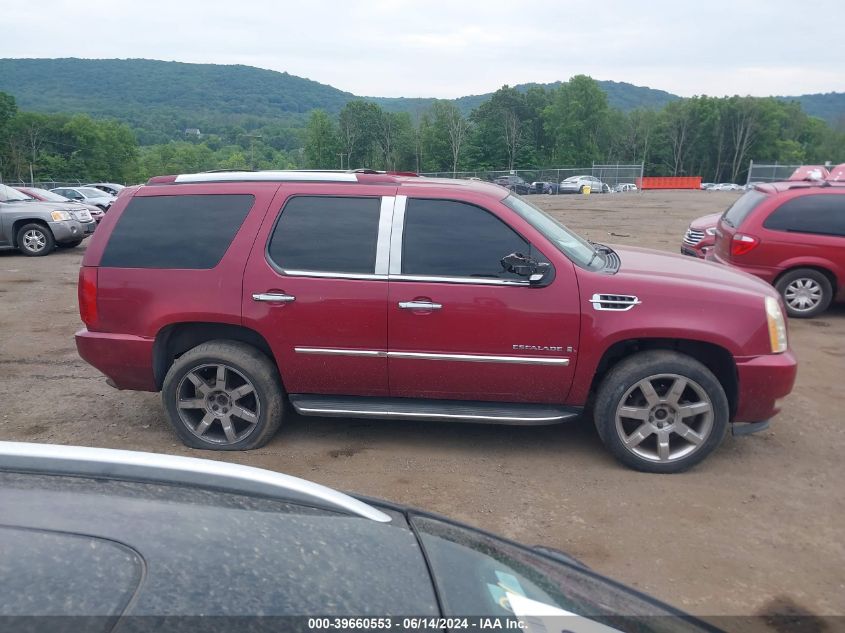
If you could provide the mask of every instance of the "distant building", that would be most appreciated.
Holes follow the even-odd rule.
[[[183,133],[187,136],[193,136],[198,137],[198,138],[202,136],[200,129],[196,128],[186,128]]]

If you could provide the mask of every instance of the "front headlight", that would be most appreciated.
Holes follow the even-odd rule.
[[[717,233],[717,228],[715,227],[708,227],[705,231],[707,235],[713,236]]]
[[[786,351],[788,344],[786,322],[778,300],[773,297],[765,297],[765,304],[770,343],[772,353],[781,353]]]
[[[59,210],[51,212],[51,216],[54,221],[67,221],[71,219],[71,215],[66,211]]]

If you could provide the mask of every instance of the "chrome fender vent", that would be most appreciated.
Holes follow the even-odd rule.
[[[593,309],[601,311],[627,311],[642,303],[636,296],[628,295],[594,294],[589,301],[593,304]]]

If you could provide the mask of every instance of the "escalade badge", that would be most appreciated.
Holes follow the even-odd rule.
[[[512,346],[513,350],[524,351],[539,351],[560,352],[564,351],[562,346],[533,345],[515,344]]]

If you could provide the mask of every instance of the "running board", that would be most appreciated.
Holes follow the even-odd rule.
[[[288,397],[298,413],[305,416],[367,418],[388,419],[393,418],[454,421],[514,425],[551,425],[579,416],[582,408],[553,405],[447,400],[313,395],[292,394]]]

